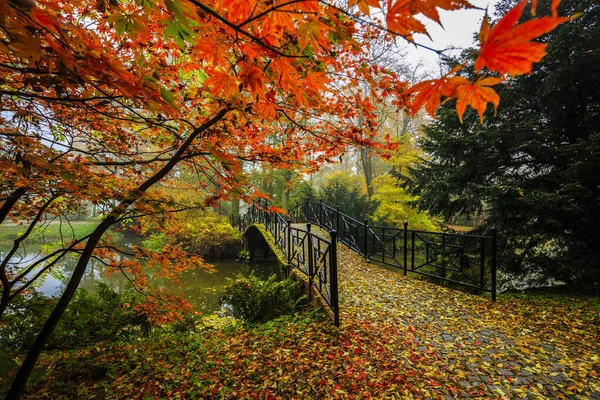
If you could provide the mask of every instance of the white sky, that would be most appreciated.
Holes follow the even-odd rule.
[[[443,28],[433,21],[426,20],[425,23],[432,39],[431,41],[427,36],[419,34],[414,36],[416,42],[430,47],[439,50],[451,47],[467,47],[473,44],[473,37],[479,30],[487,6],[490,17],[494,12],[494,5],[499,0],[471,0],[472,4],[483,9],[483,10],[474,9],[453,11],[441,11],[440,14]],[[421,59],[427,67],[433,71],[438,71],[438,57],[436,53],[422,48],[416,48],[412,45],[408,45],[409,61],[413,64],[417,64]]]

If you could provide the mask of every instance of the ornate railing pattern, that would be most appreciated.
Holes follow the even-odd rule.
[[[339,309],[337,263],[337,234],[335,230],[329,230],[330,239],[311,232],[311,223],[306,223],[305,228],[293,225],[290,219],[286,219],[279,213],[270,210],[269,204],[264,200],[251,205],[247,212],[241,217],[231,217],[231,223],[243,232],[251,225],[256,223],[263,224],[272,236],[277,246],[281,249],[287,260],[288,266],[296,270],[307,279],[308,283],[309,300],[312,302],[314,294],[318,294],[332,313],[335,325],[339,327]]]
[[[339,207],[333,208],[321,202],[307,202],[293,208],[290,212],[293,221],[308,222],[323,228],[336,231],[338,240],[368,259],[403,270],[403,273],[412,272],[454,284],[473,289],[479,292],[489,292],[495,302],[497,289],[496,230],[492,228],[489,236],[413,230],[408,229],[407,221],[403,227],[370,226],[368,220],[360,221],[341,212]]]

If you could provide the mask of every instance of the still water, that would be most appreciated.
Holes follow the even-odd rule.
[[[226,283],[226,278],[232,278],[240,272],[247,272],[254,271],[255,275],[266,279],[272,274],[280,275],[280,269],[276,261],[261,260],[257,262],[245,263],[234,261],[212,260],[209,262],[215,266],[216,272],[211,274],[202,269],[187,271],[181,274],[179,284],[164,280],[152,282],[154,285],[162,287],[170,293],[186,297],[194,306],[196,310],[205,313],[211,313],[220,309],[218,302],[219,291]],[[107,277],[105,266],[97,260],[92,260],[88,265],[86,272],[79,287],[91,293],[96,292],[98,282],[105,283],[117,291],[123,291],[132,286],[121,273],[113,273]],[[36,286],[37,290],[47,296],[59,296],[65,288],[66,284],[74,269],[77,259],[73,257],[69,257],[62,260],[60,265],[56,266],[52,275],[47,275],[43,282]],[[29,245],[20,251],[19,257],[13,257],[10,261],[28,263],[43,257],[40,246]],[[127,248],[133,245],[140,245],[140,238],[124,236],[116,245]],[[10,244],[0,243],[0,260],[4,258],[10,248]]]

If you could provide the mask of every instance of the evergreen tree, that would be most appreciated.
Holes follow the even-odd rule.
[[[474,111],[464,115],[464,125],[459,122],[451,101],[440,109],[435,122],[426,129],[422,145],[430,159],[413,170],[412,192],[420,197],[421,206],[447,218],[484,211],[485,227],[497,226],[505,243],[500,261],[507,270],[522,272],[542,268],[546,275],[570,282],[597,282],[600,275],[600,26],[600,2],[587,0],[563,0],[560,5],[561,15],[583,14],[544,37],[548,44],[545,62],[537,66],[531,74],[516,77],[499,90],[502,100],[496,118],[489,109],[482,125]],[[505,0],[498,5],[501,13],[515,4],[516,0]],[[539,1],[538,9],[549,6],[550,0]],[[527,10],[522,17],[529,18],[530,14]]]

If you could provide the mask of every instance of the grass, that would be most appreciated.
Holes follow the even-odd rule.
[[[55,242],[60,240],[69,241],[75,238],[80,238],[89,234],[94,230],[98,223],[95,221],[81,221],[70,224],[63,224],[55,223],[47,224],[35,229],[27,239],[27,243],[44,243]],[[27,230],[28,225],[24,224],[22,225],[4,225],[0,227],[0,243],[8,243],[13,241],[23,234]]]

